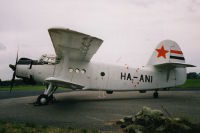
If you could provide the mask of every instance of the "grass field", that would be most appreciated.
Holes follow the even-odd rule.
[[[18,91],[30,91],[28,90],[33,91],[45,91],[43,90],[47,87],[46,86],[40,85],[21,85],[19,86],[15,86],[14,85],[13,90]],[[8,86],[0,86],[0,91],[9,91],[10,89],[10,87]],[[64,88],[57,88],[60,90],[67,90]]]
[[[15,90],[37,90],[35,91],[40,90],[44,90],[45,86],[39,85],[31,86],[33,85],[24,85],[20,86],[15,86],[14,85],[13,90],[17,91]],[[0,86],[0,91],[9,91],[10,89],[10,87],[6,86]]]
[[[200,79],[188,79],[185,83],[184,85],[178,86],[176,87],[181,88],[200,88]]]
[[[24,123],[8,122],[0,122],[0,133],[97,133],[100,131],[93,129],[78,129],[67,127],[69,128],[62,128],[47,126],[42,126],[29,123]]]

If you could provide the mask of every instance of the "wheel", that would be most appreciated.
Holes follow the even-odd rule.
[[[107,94],[113,94],[113,93],[112,89],[111,91],[106,91]]]
[[[57,100],[55,98],[53,95],[54,94],[50,95],[48,98],[48,101],[52,103]]]
[[[158,92],[156,90],[153,94],[154,99],[155,98],[158,98]]]
[[[47,95],[43,94],[42,94],[37,98],[37,102],[35,102],[39,105],[47,105],[49,103],[49,99]]]

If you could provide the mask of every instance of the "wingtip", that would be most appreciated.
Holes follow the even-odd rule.
[[[50,31],[63,30],[67,30],[72,31],[68,28],[60,27],[52,27],[48,29],[49,33]]]
[[[189,67],[196,67],[198,66],[192,65]]]

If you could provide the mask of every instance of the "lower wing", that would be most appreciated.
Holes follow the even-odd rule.
[[[64,87],[73,89],[74,90],[78,90],[86,88],[85,87],[76,83],[71,82],[60,78],[50,77],[44,80],[51,83],[52,83],[57,86],[60,87]]]

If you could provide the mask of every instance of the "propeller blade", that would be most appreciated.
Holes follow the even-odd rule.
[[[16,75],[16,71],[18,59],[18,51],[17,49],[17,53],[15,65],[11,65],[10,63],[9,67],[14,71],[13,74],[11,82],[10,92],[11,94],[14,84]]]
[[[9,66],[14,72],[16,68],[15,69],[15,65],[9,64]]]
[[[18,56],[18,51],[17,49],[17,54],[16,58],[15,67],[17,66]]]
[[[14,71],[11,82],[10,92],[10,94],[13,88],[14,83],[16,74],[16,71]]]

